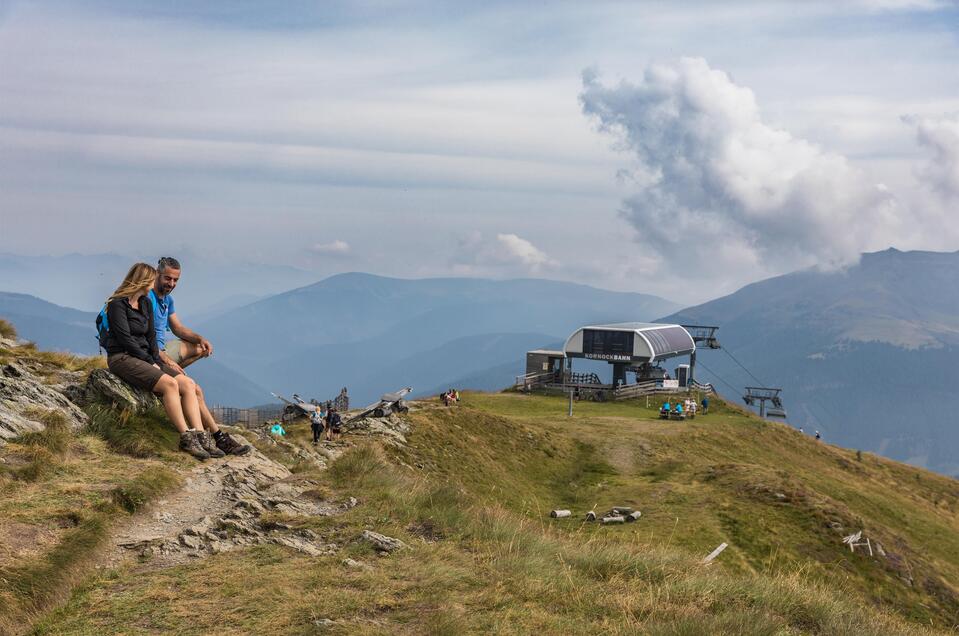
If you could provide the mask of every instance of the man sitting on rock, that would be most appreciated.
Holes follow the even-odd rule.
[[[177,284],[180,277],[181,267],[179,261],[172,257],[161,257],[158,262],[156,281],[149,295],[153,305],[154,325],[160,358],[165,365],[185,375],[184,368],[202,358],[209,357],[213,352],[212,344],[207,340],[181,323],[176,315],[174,301],[171,294]],[[228,434],[220,430],[206,403],[200,387],[197,383],[196,389],[203,426],[211,433],[216,446],[226,454],[244,455],[253,450],[251,446],[238,443]],[[167,330],[171,331],[178,338],[166,339]]]

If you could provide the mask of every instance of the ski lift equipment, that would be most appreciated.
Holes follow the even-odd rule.
[[[773,417],[786,419],[787,415],[780,396],[782,388],[760,387],[746,387],[746,392],[743,396],[744,402],[749,406],[755,406],[757,401],[759,404],[759,414],[761,418]],[[767,409],[766,404],[767,400],[773,405]]]

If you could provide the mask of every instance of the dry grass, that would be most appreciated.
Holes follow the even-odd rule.
[[[17,332],[13,324],[6,320],[0,317],[0,337],[16,340],[17,336]]]
[[[737,409],[715,404],[715,415],[687,423],[661,422],[642,404],[581,404],[569,420],[562,400],[515,395],[466,394],[464,404],[451,410],[430,406],[414,413],[408,448],[381,447],[371,440],[347,452],[324,473],[306,470],[295,478],[316,481],[315,496],[340,500],[355,495],[361,505],[335,517],[284,517],[277,520],[311,530],[342,547],[337,555],[311,558],[274,546],[252,548],[164,570],[114,572],[87,580],[63,608],[37,622],[35,634],[161,633],[316,634],[320,618],[336,621],[324,633],[376,634],[553,633],[664,634],[944,634],[956,620],[950,583],[959,571],[959,488],[956,482],[881,459],[816,443],[781,426],[762,423]],[[906,584],[888,563],[849,552],[828,524],[837,518],[850,530],[862,527],[909,563],[916,584]],[[151,419],[121,422],[114,415],[98,424],[101,437],[85,441],[99,462],[142,462],[155,468],[175,461],[177,457],[140,458],[100,429],[128,425],[147,435]],[[81,483],[111,482],[98,506],[131,510],[171,484],[162,477],[145,494],[131,490],[144,479],[76,477]],[[638,523],[608,528],[580,521],[582,511],[622,504],[638,507],[645,513]],[[403,539],[410,547],[383,559],[357,538],[365,528]],[[714,565],[704,568],[700,559],[722,540],[732,544]],[[549,520],[547,510],[560,506],[574,509],[577,519]],[[20,485],[36,494],[56,481]],[[366,564],[363,569],[344,567],[346,556]],[[21,489],[20,505],[37,501]]]
[[[0,449],[5,474],[0,476],[0,541],[8,542],[0,553],[0,634],[19,634],[44,612],[69,598],[74,586],[86,577],[110,528],[115,522],[177,484],[175,473],[155,461],[135,460],[112,453],[100,439],[85,434],[77,435],[70,431],[62,415],[54,411],[34,411],[30,416],[45,422],[46,430],[25,434]],[[16,534],[8,534],[7,526]],[[32,542],[42,538],[38,546]]]
[[[714,566],[702,567],[700,558],[730,531],[714,514],[740,512],[713,499],[732,486],[723,475],[701,482],[699,466],[751,456],[763,480],[788,464],[765,465],[766,458],[725,427],[750,426],[762,433],[746,415],[730,411],[708,422],[712,431],[663,429],[657,420],[637,422],[616,405],[608,421],[600,409],[573,423],[557,418],[552,403],[505,405],[498,396],[483,396],[459,410],[434,409],[417,412],[408,450],[383,449],[372,443],[354,448],[332,464],[323,478],[322,492],[338,499],[356,495],[362,504],[340,517],[281,519],[311,529],[344,548],[336,556],[309,558],[275,547],[263,547],[144,575],[126,573],[93,582],[36,630],[38,634],[97,633],[135,628],[147,632],[314,634],[318,619],[333,619],[327,633],[374,634],[552,633],[669,634],[939,634],[926,618],[904,619],[911,598],[889,594],[881,605],[869,602],[868,586],[909,587],[846,568],[839,538],[824,534],[823,546],[835,546],[826,563],[795,553],[763,566],[741,536]],[[640,523],[606,528],[576,520],[550,521],[545,512],[559,501],[579,510],[622,503],[642,504],[644,516]],[[355,538],[367,527],[403,539],[411,548],[382,559]],[[749,496],[739,504],[753,514],[753,525],[774,536],[783,530],[764,504]],[[827,456],[791,455],[794,462],[809,463],[811,472],[822,472],[832,449],[811,446]],[[713,457],[682,455],[704,435],[712,441]],[[609,450],[633,444],[615,463],[603,461]],[[782,522],[797,526],[789,542],[809,529],[788,514]],[[345,556],[368,564],[358,571],[342,566]]]

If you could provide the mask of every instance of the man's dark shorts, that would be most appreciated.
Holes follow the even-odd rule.
[[[110,371],[132,386],[151,391],[163,374],[173,376],[181,374],[171,367],[162,364],[160,369],[144,361],[124,353],[119,353],[108,356],[108,367]]]

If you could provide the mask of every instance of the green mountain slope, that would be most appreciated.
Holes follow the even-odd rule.
[[[955,361],[959,350],[959,253],[907,252],[887,251],[863,255],[860,263],[845,270],[832,272],[808,270],[769,279],[745,287],[733,294],[668,316],[663,321],[720,325],[719,339],[756,377],[752,377],[722,352],[702,353],[701,379],[714,382],[721,391],[734,398],[743,385],[781,386],[792,425],[821,430],[826,438],[839,444],[871,451],[948,474],[959,474],[959,432],[951,407],[959,377]]]
[[[132,488],[131,475],[186,474],[192,461],[174,452],[175,437],[158,434],[161,420],[118,419],[114,425],[151,432],[152,456],[122,456],[90,430],[67,439],[21,439],[0,449],[0,504],[6,537],[40,537],[31,544],[18,540],[0,556],[0,577],[10,585],[0,594],[0,625],[12,625],[12,617],[29,615],[34,634],[191,633],[460,633],[841,634],[948,634],[959,618],[959,481],[879,457],[827,445],[780,424],[769,423],[717,399],[710,414],[687,422],[660,421],[655,403],[577,403],[568,419],[565,399],[517,394],[465,393],[463,403],[447,409],[434,400],[414,403],[401,439],[348,430],[327,469],[303,463],[301,452],[310,448],[307,422],[289,424],[288,446],[272,445],[253,435],[262,450],[295,470],[284,482],[309,487],[318,501],[359,501],[327,517],[294,509],[269,513],[263,521],[332,546],[329,553],[311,557],[279,545],[250,546],[166,566],[146,559],[95,570],[97,545],[125,515],[102,494]],[[583,521],[584,512],[622,505],[643,511],[637,523],[607,526]],[[367,529],[401,539],[408,547],[380,557],[360,536]],[[83,553],[70,557],[78,533],[62,526],[67,519],[98,519],[97,534],[84,535]],[[42,443],[56,459],[49,471],[25,471],[22,456],[37,464]],[[861,531],[874,549],[850,551],[841,537]],[[730,545],[709,567],[701,559],[723,541]],[[36,578],[58,562],[69,577]],[[550,519],[554,507],[573,510],[571,519]],[[163,501],[142,514],[151,520],[163,512]],[[178,482],[164,478],[165,500]],[[5,351],[4,356],[31,356],[32,352]],[[100,435],[112,420],[99,420]]]

